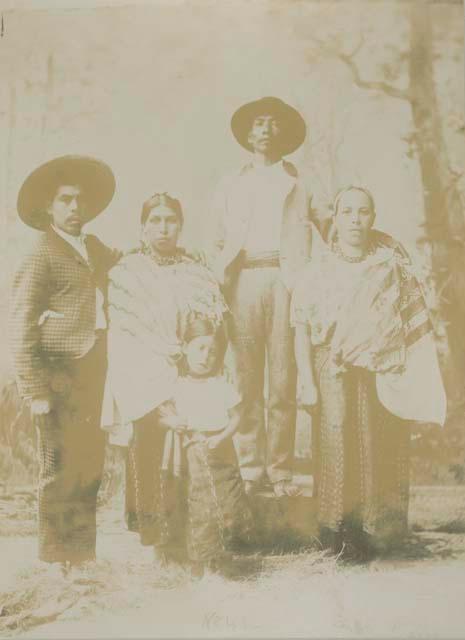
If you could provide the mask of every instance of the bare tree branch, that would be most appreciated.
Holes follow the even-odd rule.
[[[334,45],[331,45],[316,37],[312,37],[313,42],[325,53],[330,56],[337,58],[345,64],[351,73],[354,84],[358,87],[364,89],[379,91],[391,97],[399,99],[408,100],[412,99],[409,89],[401,89],[382,81],[371,81],[362,79],[359,69],[355,61],[355,58],[362,48],[365,42],[363,35],[361,34],[357,43],[350,53],[346,53]]]
[[[360,32],[359,39],[359,40],[357,44],[353,49],[347,56],[352,59],[354,59],[356,55],[357,55],[364,45],[365,44],[365,40],[364,35]]]
[[[410,100],[411,96],[409,91],[405,89],[400,89],[385,82],[381,81],[370,81],[362,79],[357,65],[352,57],[340,52],[336,54],[338,59],[345,63],[345,64],[351,72],[353,80],[356,86],[363,89],[380,91],[389,96],[397,99]]]

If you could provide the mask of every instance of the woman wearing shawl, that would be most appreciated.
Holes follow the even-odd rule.
[[[372,230],[375,217],[374,202],[370,192],[358,187],[349,187],[339,192],[334,205],[334,233],[327,247],[303,271],[293,293],[291,321],[295,328],[296,356],[301,384],[300,404],[315,414],[316,452],[317,509],[321,543],[337,552],[351,549],[357,554],[369,554],[398,539],[407,529],[409,489],[409,420],[443,424],[445,419],[445,396],[428,315],[420,288],[412,273],[409,260],[399,247],[388,247],[378,239],[383,236]]]
[[[183,222],[183,216],[180,202],[164,193],[155,195],[143,204],[141,219],[141,248],[124,256],[109,274],[108,388],[105,425],[115,424],[114,414],[119,415],[119,428],[113,430],[110,440],[120,444],[125,433],[129,435],[126,477],[126,506],[129,527],[135,519],[142,545],[155,545],[164,557],[173,558],[184,549],[184,532],[177,505],[182,502],[182,485],[175,469],[163,468],[163,458],[173,461],[173,455],[164,451],[165,431],[160,427],[158,407],[171,398],[178,375],[177,364],[182,355],[182,338],[189,322],[196,317],[208,318],[215,326],[221,325],[226,307],[216,282],[208,270],[185,254],[177,245]]]

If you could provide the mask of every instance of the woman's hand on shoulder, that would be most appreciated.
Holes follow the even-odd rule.
[[[138,262],[143,254],[141,252],[139,248],[134,248],[124,252],[120,252],[119,258],[110,270],[110,274],[117,273],[120,271],[125,269],[133,264]]]

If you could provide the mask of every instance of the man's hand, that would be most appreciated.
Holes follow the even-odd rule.
[[[318,390],[316,386],[313,382],[306,382],[301,384],[300,391],[298,398],[298,403],[299,407],[310,413],[315,409],[318,403]]]
[[[46,396],[45,397],[35,398],[31,400],[31,413],[33,417],[37,417],[47,415],[51,410],[51,401],[50,397]]]
[[[52,407],[51,397],[41,397],[32,399],[30,407],[32,420],[35,425],[40,428],[45,425],[50,414]]]

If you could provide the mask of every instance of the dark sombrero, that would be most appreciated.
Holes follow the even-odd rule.
[[[104,162],[90,157],[73,155],[67,155],[52,160],[40,166],[29,175],[24,182],[19,192],[17,203],[17,208],[20,218],[28,225],[39,230],[45,230],[49,223],[49,217],[46,210],[50,201],[54,196],[58,187],[65,185],[75,185],[81,188],[85,204],[86,217],[85,222],[90,221],[101,213],[112,200],[116,188],[115,180],[112,170]]]
[[[253,151],[248,141],[248,137],[254,120],[257,116],[264,115],[270,115],[276,118],[279,122],[281,132],[280,139],[282,155],[287,155],[295,151],[304,142],[306,135],[306,125],[304,120],[298,111],[283,101],[275,97],[265,97],[263,98],[246,104],[240,107],[233,115],[231,121],[231,129],[238,143],[248,150]]]

